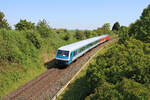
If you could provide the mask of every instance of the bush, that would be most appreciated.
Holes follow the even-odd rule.
[[[39,32],[33,31],[25,31],[27,39],[29,39],[37,49],[40,49],[42,46],[42,40],[39,34],[37,33]]]
[[[100,85],[95,89],[94,93],[90,94],[88,97],[87,96],[85,100],[149,100],[150,96],[150,92],[149,89],[148,89],[143,85],[132,80],[129,80],[125,78],[120,82],[119,82],[115,85],[113,85],[109,83],[106,82]]]
[[[150,80],[150,56],[146,55],[144,49],[146,44],[145,44],[138,40],[130,38],[130,39],[125,41],[124,44],[119,44],[121,43],[115,44],[115,46],[108,50],[108,52],[101,56],[98,56],[94,62],[88,68],[86,76],[89,84],[89,88],[92,93],[95,88],[96,88],[103,85],[104,83],[108,83],[116,86],[119,82],[122,82],[123,78],[131,79],[132,80],[142,85],[147,84],[149,84]],[[112,91],[110,90],[107,91],[108,94],[114,94],[110,92]],[[131,94],[130,97],[133,97],[131,96],[136,94],[129,93]],[[148,92],[146,92],[146,95],[148,95]],[[113,92],[116,93],[118,93],[115,91]],[[141,96],[137,97],[140,98],[140,97]],[[119,97],[120,99],[120,94]],[[113,95],[117,95],[115,94]],[[107,89],[107,86],[106,87]]]
[[[66,34],[65,32],[64,40],[69,41],[67,40],[72,40],[73,37],[71,33],[67,32]]]
[[[0,29],[3,28],[7,29],[11,29],[11,28],[8,23],[6,19],[4,19],[5,16],[3,12],[0,11]]]
[[[148,5],[148,7],[144,9],[140,17],[140,19],[138,19],[134,24],[133,22],[130,26],[129,32],[130,36],[136,37],[135,38],[140,40],[144,42],[150,43],[150,26],[149,28],[150,20],[150,5]]]
[[[22,31],[18,32],[20,31],[9,30],[1,29],[0,32],[0,41],[1,39],[0,46],[0,58],[1,62],[3,60],[15,63],[19,63],[24,62],[31,58],[36,59],[38,56],[38,51],[34,46],[31,41],[28,40],[25,35],[25,32]]]
[[[26,19],[24,20],[20,20],[20,22],[19,22],[15,25],[15,29],[18,30],[30,30],[35,29],[34,23],[30,22],[29,23]]]
[[[53,33],[52,32],[50,28],[50,27],[46,21],[47,20],[42,19],[44,20],[39,21],[36,27],[37,31],[39,32],[42,38],[47,38],[51,36],[49,35]]]
[[[83,32],[84,31],[76,30],[75,36],[77,40],[82,40],[86,38]]]
[[[114,88],[115,86],[108,83],[102,83],[104,84],[100,85],[96,88],[95,89],[94,93],[93,93],[88,96],[87,96],[85,100],[122,100],[123,97],[122,96],[119,92],[120,91],[118,91]]]

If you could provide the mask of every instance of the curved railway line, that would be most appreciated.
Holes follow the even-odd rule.
[[[92,55],[102,47],[103,47],[111,42],[120,39],[117,37],[113,37],[115,38],[112,38],[108,41],[100,45],[99,45],[86,53],[85,55],[81,56],[81,57],[66,68],[62,69],[60,69],[56,67],[52,68],[48,70],[42,74],[38,76],[32,80],[20,87],[16,90],[12,92],[5,96],[2,100],[45,100],[46,98],[50,98],[54,100],[60,93],[69,83],[67,82],[71,80],[73,76],[75,76],[78,71],[82,68],[83,64],[90,59]]]

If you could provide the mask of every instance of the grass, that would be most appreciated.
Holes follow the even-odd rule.
[[[0,67],[0,70],[3,70],[2,73],[0,73],[0,91],[1,89],[0,94],[0,98],[1,98],[6,95],[6,94],[11,92],[15,90],[22,85],[30,80],[44,72],[47,69],[43,67],[39,68],[33,67],[27,70],[22,69],[17,66],[5,66],[5,67],[5,71],[2,67]]]
[[[100,50],[99,50],[95,57],[88,63],[76,77],[68,86],[63,92],[57,99],[58,100],[84,100],[86,96],[87,96],[89,92],[88,91],[88,85],[86,79],[86,71],[88,67],[88,65],[94,61],[96,57],[105,53],[105,51],[106,53],[108,49],[112,47],[112,45],[110,44],[106,46],[102,49]]]

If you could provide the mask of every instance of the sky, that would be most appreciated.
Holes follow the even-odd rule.
[[[57,28],[76,29],[97,29],[95,28],[100,27],[105,23],[110,23],[112,27],[113,25],[116,21],[119,21],[120,25],[124,25],[127,26],[136,21],[140,16],[144,8],[145,8],[150,4],[150,0],[1,0],[0,3],[0,11],[4,12],[5,16],[5,17],[8,21],[8,22],[12,27],[22,19],[26,19],[29,21],[36,23],[40,20],[45,19],[46,19],[49,25],[53,28]]]

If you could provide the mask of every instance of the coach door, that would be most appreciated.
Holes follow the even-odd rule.
[[[73,60],[74,52],[71,52],[70,60],[72,61]]]

